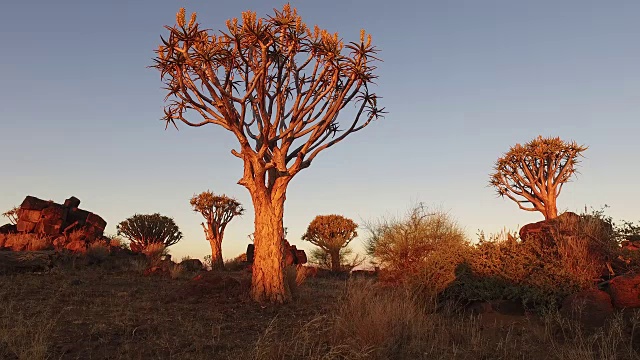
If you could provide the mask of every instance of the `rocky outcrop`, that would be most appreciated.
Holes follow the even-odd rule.
[[[77,230],[81,230],[90,238],[98,238],[102,237],[107,222],[99,216],[91,212],[84,210],[78,208],[80,200],[74,197],[70,197],[63,204],[59,204],[52,201],[45,201],[32,196],[27,196],[22,203],[18,211],[18,220],[16,226],[17,231],[23,233],[34,233],[48,235],[56,235],[67,234],[72,231]]]

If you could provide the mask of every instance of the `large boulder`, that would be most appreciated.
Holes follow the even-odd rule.
[[[608,291],[611,297],[613,305],[617,308],[640,308],[640,274],[629,274],[627,275],[618,276],[610,280]]]
[[[527,224],[522,227],[519,232],[520,238],[522,241],[526,241],[530,239],[534,239],[546,240],[551,239],[556,235],[574,235],[581,220],[580,216],[572,212],[566,212],[553,219],[545,220],[538,222]]]
[[[31,196],[27,196],[20,206],[18,213],[17,231],[28,233],[34,232],[39,234],[56,235],[67,233],[74,230],[82,230],[89,236],[93,238],[98,238],[102,236],[107,223],[99,216],[90,212],[78,208],[80,200],[74,197],[65,200],[64,204],[59,204],[52,201],[47,201]]]
[[[564,299],[561,309],[561,314],[567,317],[578,321],[586,326],[597,327],[603,326],[608,318],[612,316],[614,311],[611,296],[604,291],[597,289],[588,289],[571,295]]]

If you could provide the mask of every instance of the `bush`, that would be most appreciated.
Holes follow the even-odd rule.
[[[419,287],[431,294],[439,293],[455,280],[455,270],[458,264],[463,262],[469,251],[469,245],[461,228],[445,213],[438,211],[430,213],[420,204],[409,211],[405,219],[389,220],[382,220],[377,224],[368,226],[371,236],[367,244],[367,252],[382,269],[380,275],[382,280],[404,283]]]
[[[487,239],[481,232],[478,244],[473,246],[465,262],[456,268],[456,280],[445,292],[445,297],[468,301],[479,300],[483,301],[505,299],[517,301],[531,307],[540,309],[558,306],[566,296],[584,289],[592,288],[606,270],[608,261],[618,250],[611,226],[596,214],[582,214],[584,215],[563,218],[559,217],[559,224],[548,232],[527,237],[526,241],[520,241],[516,235],[505,231]]]

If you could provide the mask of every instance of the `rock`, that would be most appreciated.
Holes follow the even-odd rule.
[[[610,279],[608,291],[612,300],[613,306],[620,309],[625,308],[640,308],[640,274],[630,274],[628,275],[617,276],[611,280]]]
[[[80,200],[77,198],[73,196],[65,200],[64,205],[64,206],[72,209],[74,208],[78,208],[80,204]]]
[[[179,265],[183,270],[188,271],[199,271],[203,270],[203,266],[202,262],[198,259],[187,259],[182,261]]]
[[[102,238],[107,223],[99,216],[86,210],[78,209],[81,200],[74,197],[65,200],[64,204],[58,204],[52,201],[45,201],[32,196],[27,196],[20,206],[18,213],[18,219],[16,230],[23,233],[35,233],[49,235],[54,235],[67,234],[75,230],[83,231],[91,240]]]
[[[0,226],[0,234],[12,234],[17,232],[17,226],[13,224],[6,224],[2,226]]]
[[[572,235],[576,233],[577,227],[581,220],[580,216],[572,212],[566,212],[553,219],[545,220],[539,222],[527,224],[522,227],[519,232],[520,238],[523,241],[535,238],[542,240],[549,240],[553,241],[553,235],[559,234],[562,235]]]
[[[604,291],[596,289],[587,289],[575,294],[573,294],[564,299],[560,311],[562,315],[578,321],[586,326],[595,327],[603,326],[608,318],[612,315],[614,311],[611,296]]]

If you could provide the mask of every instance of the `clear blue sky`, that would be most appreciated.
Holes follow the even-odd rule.
[[[340,213],[359,222],[401,214],[416,200],[449,211],[474,239],[478,228],[492,233],[542,219],[540,214],[521,211],[511,200],[497,198],[486,182],[495,160],[513,144],[525,142],[538,135],[563,137],[589,146],[577,179],[563,188],[558,207],[574,211],[609,204],[608,213],[616,219],[639,220],[640,92],[640,1],[336,1],[292,1],[308,24],[318,24],[348,41],[359,39],[359,29],[366,28],[381,51],[377,92],[389,112],[388,116],[325,152],[291,182],[284,215],[290,241],[308,249],[299,239],[309,222],[318,214]],[[209,28],[223,29],[225,20],[252,8],[262,17],[283,6],[284,1],[67,1],[3,1],[0,16],[0,210],[9,209],[28,194],[60,202],[73,194],[82,200],[81,207],[99,214],[108,221],[107,233],[115,233],[115,225],[132,214],[159,212],[174,218],[186,236],[171,252],[177,256],[202,257],[210,251],[199,224],[202,219],[190,210],[188,200],[193,194],[207,189],[237,197],[249,210],[230,224],[222,247],[225,258],[244,252],[253,226],[253,214],[247,190],[236,184],[242,173],[241,162],[229,153],[237,141],[220,127],[165,129],[161,120],[164,94],[157,70],[149,68],[165,24],[174,24],[176,11],[183,6]]]

